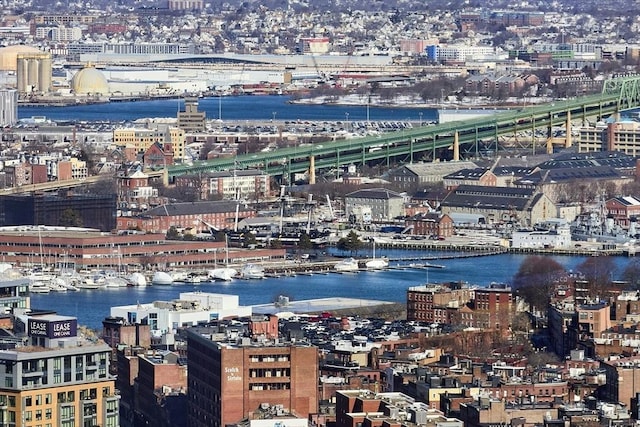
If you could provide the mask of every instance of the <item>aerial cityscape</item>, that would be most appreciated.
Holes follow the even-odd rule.
[[[637,2],[549,1],[265,1],[207,2],[203,0],[88,1],[0,0],[0,308],[0,427],[500,427],[630,427],[640,425],[640,123],[640,6]]]

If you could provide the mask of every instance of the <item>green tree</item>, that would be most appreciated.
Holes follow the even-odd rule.
[[[272,239],[269,244],[272,249],[281,249],[283,246],[282,241],[279,239]]]
[[[249,232],[245,232],[244,234],[243,232],[243,246],[246,247],[257,244],[257,240],[255,235],[253,233]]]
[[[59,219],[59,225],[67,227],[82,227],[83,225],[82,218],[78,212],[70,208],[63,210]]]
[[[179,240],[180,238],[180,234],[175,226],[171,226],[167,232],[166,235],[166,239],[169,240]]]
[[[310,236],[305,232],[301,233],[301,234],[297,245],[298,249],[305,250],[312,249],[313,247],[313,243],[311,240]]]
[[[358,234],[353,230],[351,230],[346,237],[341,238],[337,243],[337,248],[343,251],[347,251],[352,253],[356,252],[362,247],[363,243],[359,238]]]

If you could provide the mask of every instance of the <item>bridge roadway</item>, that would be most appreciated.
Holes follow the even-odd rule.
[[[361,164],[372,161],[390,163],[393,158],[406,162],[412,162],[427,158],[435,158],[435,151],[439,149],[453,149],[454,159],[460,158],[460,148],[464,152],[478,154],[482,142],[497,142],[500,136],[517,134],[524,131],[531,131],[533,136],[537,130],[546,130],[550,142],[553,127],[570,125],[572,120],[600,119],[623,110],[640,107],[640,77],[605,80],[602,93],[568,100],[558,101],[543,105],[530,106],[479,118],[420,127],[373,136],[325,142],[309,145],[278,149],[268,152],[241,154],[234,157],[209,160],[187,165],[175,165],[168,167],[168,179],[181,175],[239,169],[258,168],[273,176],[284,175],[309,171],[312,164],[315,170],[337,168],[351,164]],[[571,134],[567,131],[566,145],[571,145]]]
[[[95,175],[86,178],[57,181],[53,181],[35,184],[29,184],[20,186],[3,188],[0,189],[0,195],[6,195],[22,193],[37,192],[44,192],[57,190],[67,188],[79,187],[94,184],[104,180],[108,180],[114,177],[111,175]],[[144,172],[152,179],[164,181],[165,177],[164,171],[161,170],[157,171]]]

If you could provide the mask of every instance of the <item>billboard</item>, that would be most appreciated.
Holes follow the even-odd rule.
[[[43,337],[52,338],[50,339],[58,338],[75,337],[77,334],[77,319],[74,318],[57,320],[49,320],[33,318],[30,318],[28,322],[28,332],[30,336]]]

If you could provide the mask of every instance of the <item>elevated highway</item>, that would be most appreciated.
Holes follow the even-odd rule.
[[[546,133],[547,151],[551,153],[554,143],[560,142],[567,147],[572,145],[571,122],[578,121],[598,120],[624,110],[640,107],[640,76],[605,80],[602,92],[598,94],[522,108],[474,119],[426,126],[367,137],[339,140],[279,149],[269,152],[243,154],[228,158],[220,158],[187,165],[175,165],[168,167],[168,179],[182,175],[237,169],[258,168],[273,176],[281,175],[289,177],[293,174],[309,171],[312,180],[315,170],[339,168],[345,165],[373,162],[390,164],[392,160],[407,163],[422,160],[435,159],[437,150],[448,149],[453,151],[453,159],[457,160],[464,156],[477,156],[484,145],[493,144],[497,146],[499,138],[531,131],[531,135],[542,132]],[[565,127],[568,131],[562,141],[554,140],[552,131],[553,127]]]

